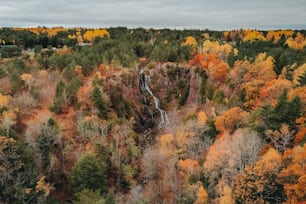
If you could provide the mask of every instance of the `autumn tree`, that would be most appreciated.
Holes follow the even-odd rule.
[[[16,122],[16,117],[17,117],[14,111],[10,110],[9,110],[2,112],[0,119],[1,125],[6,131],[6,135],[8,138],[10,134],[10,130],[11,126],[13,126]]]
[[[294,129],[293,131],[290,130],[288,125],[283,123],[280,129],[281,130],[269,131],[269,130],[265,133],[267,137],[271,140],[271,142],[276,149],[277,150],[280,152],[284,152],[286,148],[292,146],[293,141],[295,137],[295,133]]]
[[[208,184],[207,190],[209,197],[214,198],[221,195],[222,191],[217,187],[218,182],[222,182],[219,184],[230,184],[237,173],[244,171],[246,166],[253,166],[257,159],[259,151],[262,147],[263,143],[260,137],[254,132],[247,129],[238,129],[231,135],[224,133],[222,137],[216,140],[210,147],[207,154],[206,159],[203,165],[204,169],[204,173],[206,180]]]
[[[201,185],[199,188],[197,195],[197,200],[193,203],[196,204],[204,204],[208,203],[208,195],[205,190],[203,186]]]
[[[88,41],[89,42],[93,42],[95,38],[97,38],[110,37],[110,36],[109,32],[105,29],[96,29],[92,30],[88,30],[84,33],[83,38],[84,39]]]
[[[234,190],[234,197],[238,203],[253,203],[276,202],[280,202],[285,200],[285,197],[282,186],[281,184],[277,182],[277,176],[280,171],[281,167],[281,157],[275,149],[271,148],[268,152],[263,155],[261,159],[252,166],[247,166],[244,171],[236,175],[232,185]]]
[[[235,204],[235,199],[234,201],[232,189],[228,186],[226,186],[228,185],[224,186],[222,196],[220,199],[220,204]]]
[[[145,189],[148,200],[151,203],[173,203],[178,201],[179,197],[179,182],[177,177],[175,165],[177,161],[177,157],[173,156],[172,158],[169,154],[170,152],[164,149],[165,148],[161,149],[150,147],[144,153],[142,161],[142,167],[144,174],[144,178],[148,183]],[[167,136],[167,141],[164,141],[166,146],[169,141]]]
[[[274,60],[273,57],[269,56],[267,57],[265,53],[260,53],[257,57],[255,61],[245,74],[243,77],[243,83],[241,86],[245,94],[245,102],[244,104],[246,108],[252,108],[256,107],[258,98],[260,94],[259,92],[262,87],[264,86],[265,82],[270,81],[276,78],[276,74],[273,69],[273,64]]]
[[[21,79],[26,82],[27,86],[28,84],[28,89],[31,90],[32,84],[34,80],[33,76],[30,74],[25,73],[21,75]]]
[[[300,50],[304,48],[306,44],[306,40],[304,35],[299,32],[298,32],[295,37],[296,38],[290,37],[286,40],[285,44],[287,44],[289,48],[296,50]]]
[[[298,67],[294,67],[295,68],[293,72],[293,84],[296,85],[303,86],[303,80],[306,70],[306,64],[304,64]],[[296,66],[296,64],[294,65]]]
[[[17,176],[17,172],[21,169],[23,164],[22,163],[19,159],[21,157],[17,154],[16,141],[14,139],[2,136],[0,136],[0,172],[1,176],[0,181],[0,201],[6,203],[13,202],[14,199],[18,199],[16,197],[16,193],[23,193],[18,196],[25,194],[22,192],[17,188],[13,185],[18,183],[15,180],[19,178],[14,178]]]
[[[215,126],[216,124],[216,129],[220,131],[228,131],[232,133],[232,132],[238,128],[240,128],[247,124],[247,113],[242,110],[242,109],[238,107],[234,107],[224,112],[220,115],[216,117]]]
[[[0,198],[0,203],[39,203],[47,197],[46,189],[42,189],[38,187],[36,192],[36,187],[38,183],[38,176],[35,167],[33,163],[33,156],[29,150],[26,145],[22,144],[22,142],[9,137],[0,136]]]
[[[23,92],[21,93],[16,95],[12,100],[12,106],[17,109],[19,110],[18,115],[22,117],[23,116],[31,114],[32,110],[38,106],[39,104],[37,100],[32,96],[34,95],[29,92]]]
[[[285,79],[274,79],[276,80],[268,81],[267,81],[263,87],[259,90],[259,96],[257,105],[262,104],[276,104],[277,100],[284,90],[289,90],[292,88],[292,84],[289,80]]]
[[[288,99],[287,90],[284,90],[282,94],[279,97],[275,106],[270,105],[265,105],[261,107],[254,112],[253,119],[253,124],[257,131],[262,132],[266,131],[267,130],[278,130],[280,129],[282,124],[285,123],[289,126],[290,131],[295,130],[296,128],[296,119],[300,117],[301,113],[302,104],[300,98],[296,95],[290,102]]]
[[[304,146],[297,146],[292,149],[287,149],[284,154],[283,157],[283,163],[284,167],[279,173],[277,177],[278,182],[280,182],[283,186],[284,184],[284,188],[287,198],[287,202],[290,203],[294,203],[301,202],[305,201],[306,197],[306,191],[305,193],[306,183],[306,174],[305,176],[306,168],[305,162],[306,158],[306,144],[302,145]]]
[[[4,96],[1,92],[0,95],[0,109],[7,105],[8,105],[9,101],[9,97],[5,95]]]
[[[273,42],[274,43],[278,43],[281,39],[283,37],[287,38],[292,36],[294,32],[295,31],[289,30],[269,30],[266,36],[266,39]]]
[[[263,33],[256,30],[253,30],[247,29],[243,31],[243,41],[252,41],[250,42],[258,40],[265,41],[266,39],[263,34]]]
[[[109,129],[110,124],[106,121],[102,119],[95,115],[90,115],[92,116],[88,116],[82,117],[81,115],[78,119],[77,124],[77,129],[78,131],[81,135],[82,136],[91,140],[92,139],[99,137],[101,137],[101,141],[104,142],[108,132],[110,128]]]
[[[182,43],[182,46],[190,46],[192,49],[192,53],[195,53],[197,49],[198,43],[196,39],[192,36],[187,36],[184,43]]]
[[[208,66],[208,68],[207,73],[210,80],[217,86],[225,82],[226,77],[229,71],[229,65],[223,61],[212,61]]]

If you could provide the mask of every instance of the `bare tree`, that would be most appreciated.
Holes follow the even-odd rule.
[[[175,156],[167,156],[163,150],[152,147],[149,147],[144,153],[142,161],[142,169],[144,174],[143,177],[143,182],[146,186],[145,190],[148,195],[149,203],[158,203],[162,204],[169,203],[178,203],[180,197],[179,180],[177,174],[176,164],[179,159]]]
[[[288,125],[283,123],[280,129],[281,130],[271,131],[267,131],[266,134],[271,141],[275,148],[280,152],[284,152],[286,148],[293,144],[292,143],[295,137],[295,132],[294,130],[290,131],[290,129]]]
[[[12,99],[12,105],[13,107],[18,109],[19,110],[19,114],[23,115],[31,113],[30,112],[30,110],[32,110],[38,106],[38,102],[37,101],[30,93],[31,92],[21,92],[23,93],[19,94]]]
[[[9,137],[10,128],[15,124],[16,120],[16,115],[13,111],[9,110],[10,111],[4,111],[2,114],[1,119],[0,117],[1,125],[6,131],[6,136]]]

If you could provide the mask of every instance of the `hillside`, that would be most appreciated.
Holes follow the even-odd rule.
[[[306,31],[282,30],[261,31],[255,30],[211,31],[207,30],[131,29],[123,27],[104,29],[75,28],[75,29],[57,28],[0,28],[0,203],[176,203],[185,204],[220,203],[224,204],[239,203],[302,203],[306,202],[306,47]]]

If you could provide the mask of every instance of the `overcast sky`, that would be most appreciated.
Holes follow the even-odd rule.
[[[306,29],[306,0],[201,0],[0,0],[0,27],[30,27],[43,26],[52,27],[56,26],[73,27],[101,27],[105,28],[110,27],[124,26],[132,28],[138,27],[151,28],[175,28],[179,29],[188,28],[225,30],[232,29],[246,28],[269,29],[282,29],[286,28],[299,29]]]

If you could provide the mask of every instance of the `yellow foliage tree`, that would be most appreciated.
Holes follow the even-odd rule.
[[[5,95],[2,95],[0,92],[0,108],[7,105],[9,101],[9,97]]]
[[[203,46],[202,51],[204,53],[211,54],[215,54],[217,57],[222,59],[223,58],[227,57],[232,50],[232,46],[231,45],[227,43],[220,45],[218,41],[214,41],[206,40],[203,42]]]
[[[89,42],[93,42],[94,39],[98,37],[102,37],[100,38],[106,37],[110,37],[110,36],[109,32],[105,29],[95,29],[93,30],[88,30],[84,33],[83,38],[83,39],[88,41]]]
[[[208,200],[208,195],[203,186],[202,187],[202,183],[201,186],[199,188],[197,195],[197,200],[193,203],[196,204],[206,204]]]
[[[16,115],[13,111],[9,110],[8,111],[4,111],[2,114],[0,119],[1,125],[6,131],[7,137],[9,136],[9,133],[11,126],[15,124],[16,120]]]
[[[207,119],[208,119],[206,114],[204,113],[206,112],[200,111],[198,114],[198,124],[200,125],[204,125],[206,123]]]
[[[273,41],[273,43],[278,43],[281,38],[283,35],[286,39],[287,38],[293,35],[294,32],[291,30],[272,30],[268,31],[268,32],[266,36],[266,39],[269,41]]]
[[[293,83],[294,85],[298,85],[300,84],[298,80],[299,80],[300,76],[304,74],[306,71],[306,63],[296,68],[293,73]]]
[[[42,176],[36,184],[35,189],[36,192],[40,192],[40,191],[44,192],[44,196],[47,197],[50,193],[53,188],[50,183],[45,182],[45,176]]]
[[[24,82],[25,80],[25,82],[28,86],[29,90],[31,90],[31,86],[34,80],[33,76],[30,74],[25,73],[21,75],[21,78]]]
[[[192,175],[199,175],[200,171],[200,166],[198,162],[198,161],[190,159],[186,159],[184,160],[179,160],[177,164],[177,165],[182,172],[188,177]]]
[[[291,37],[286,40],[285,44],[289,45],[287,46],[289,47],[296,50],[300,50],[304,48],[306,45],[306,39],[304,35],[299,32],[298,32],[295,38],[294,39]]]
[[[192,36],[188,36],[187,38],[186,36],[185,42],[181,45],[186,46],[184,45],[190,46],[196,48],[198,44],[196,39]]]
[[[258,40],[265,41],[266,39],[263,34],[263,33],[256,30],[252,30],[248,29],[246,30],[244,30],[243,35],[244,33],[243,41],[253,41]]]
[[[225,187],[224,185],[223,191],[222,195],[223,193],[223,195],[220,200],[220,204],[234,204],[236,203],[233,197],[232,193],[232,189],[227,185]]]

